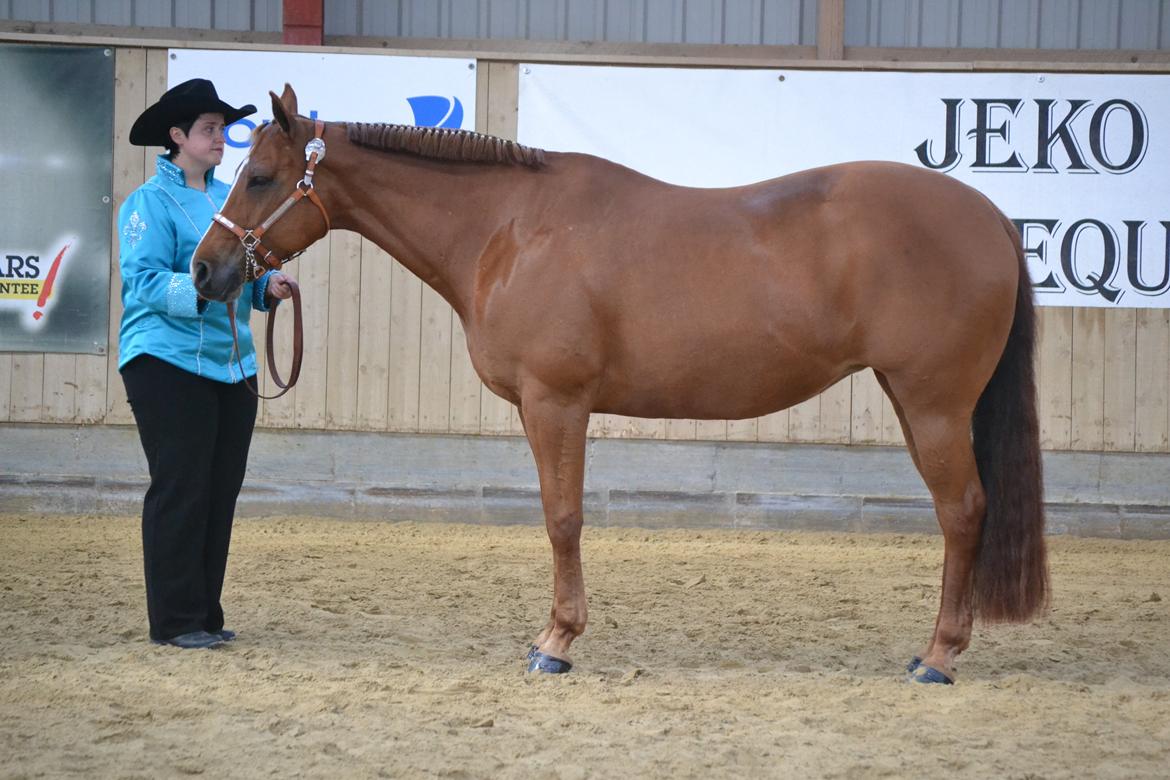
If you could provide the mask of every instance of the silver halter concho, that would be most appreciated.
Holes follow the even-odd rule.
[[[325,221],[327,233],[331,228],[329,217],[314,188],[313,181],[316,165],[325,158],[326,147],[323,139],[324,121],[315,120],[315,137],[305,146],[305,157],[307,164],[303,179],[297,183],[295,190],[260,226],[252,229],[241,228],[221,213],[213,214],[214,221],[226,228],[239,238],[245,250],[245,281],[252,281],[262,276],[265,270],[278,270],[285,264],[301,254],[304,249],[281,259],[261,243],[262,238],[271,226],[275,223],[295,204],[306,197],[317,206]],[[257,251],[264,253],[258,256]]]

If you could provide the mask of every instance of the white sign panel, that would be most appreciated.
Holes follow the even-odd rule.
[[[252,129],[272,117],[269,90],[279,95],[287,81],[297,93],[300,114],[329,121],[389,122],[397,124],[475,129],[476,64],[473,59],[310,53],[172,49],[169,54],[168,87],[196,77],[212,80],[220,97],[231,105],[255,104],[259,112],[228,127],[227,150],[216,177],[229,182],[247,150]]]
[[[983,191],[1020,227],[1039,302],[1045,305],[1170,308],[1170,75],[942,74],[938,73],[664,69],[541,65],[521,66],[519,100],[519,142],[551,150],[585,152],[605,157],[671,183],[703,187],[735,186],[827,164],[866,159],[892,160],[945,172]]]

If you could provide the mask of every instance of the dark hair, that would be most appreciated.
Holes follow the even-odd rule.
[[[185,135],[189,135],[190,131],[198,117],[194,117],[190,119],[181,122],[177,122],[171,126],[176,127],[180,129]],[[180,150],[170,137],[168,132],[167,140],[165,145],[167,150],[167,159],[173,160]]]

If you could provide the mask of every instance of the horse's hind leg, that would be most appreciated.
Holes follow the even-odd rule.
[[[580,556],[580,538],[583,522],[582,500],[585,464],[585,450],[589,411],[584,404],[545,393],[534,393],[523,396],[521,408],[524,426],[538,469],[547,532],[552,546],[554,579],[552,610],[549,623],[538,636],[529,655],[529,671],[558,673],[570,670],[569,649],[573,640],[586,629],[587,607]]]
[[[917,449],[915,445],[913,432],[906,418],[905,413],[899,400],[892,390],[888,378],[880,371],[874,369],[874,373],[880,385],[890,401],[899,421],[904,438],[905,444],[916,469],[922,474],[923,470],[919,460]],[[923,656],[928,655],[933,645],[933,639],[926,652],[911,659],[906,671],[913,674],[921,664]],[[944,580],[945,578],[945,560],[944,562]]]
[[[971,410],[964,406],[941,409],[928,406],[917,407],[903,400],[901,406],[904,419],[912,434],[916,464],[933,498],[937,517],[944,536],[944,558],[941,600],[933,636],[920,662],[916,658],[909,668],[915,679],[924,682],[949,682],[953,680],[955,658],[969,646],[973,621],[973,573],[985,511],[985,496],[979,477],[971,441]]]
[[[891,402],[899,421],[906,445],[916,469],[921,473],[921,467],[918,460],[918,455],[913,437],[913,433],[907,421],[900,402],[893,392],[886,375],[874,368],[875,376],[883,390]]]

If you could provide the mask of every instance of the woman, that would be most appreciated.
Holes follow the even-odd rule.
[[[134,121],[129,143],[141,146],[166,146],[167,152],[157,157],[156,174],[130,195],[119,211],[120,254],[123,312],[119,337],[119,366],[149,467],[150,485],[144,500],[142,532],[150,637],[154,642],[185,648],[212,648],[236,636],[226,628],[220,603],[235,504],[243,480],[257,404],[233,358],[232,339],[226,304],[198,299],[189,272],[190,256],[228,195],[228,186],[213,177],[214,167],[223,160],[225,126],[257,110],[250,104],[237,109],[220,100],[211,81],[195,78],[169,90]],[[292,293],[283,274],[271,272],[242,287],[237,316],[243,372],[255,377],[256,359],[248,323],[250,309],[264,311]]]

